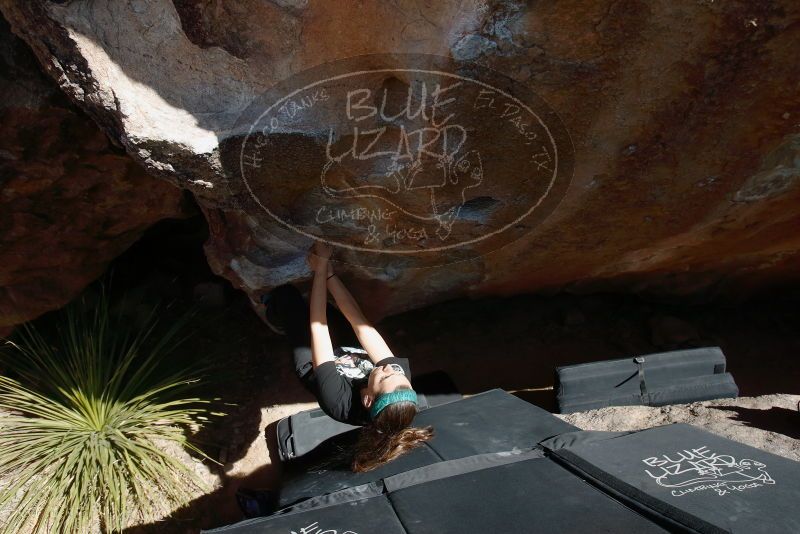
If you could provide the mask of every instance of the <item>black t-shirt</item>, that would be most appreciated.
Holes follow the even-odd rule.
[[[335,361],[324,362],[315,369],[316,379],[319,393],[318,398],[320,406],[325,413],[336,420],[353,425],[360,426],[368,424],[370,420],[368,410],[363,406],[360,396],[360,390],[367,385],[370,372],[374,366],[363,348],[349,347],[337,347],[334,351]],[[375,365],[380,366],[392,363],[400,364],[406,375],[410,379],[410,371],[409,360],[405,358],[390,357],[382,360]]]

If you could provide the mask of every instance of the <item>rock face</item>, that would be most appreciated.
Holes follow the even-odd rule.
[[[756,397],[743,397],[736,399],[724,399],[656,408],[640,406],[624,407],[612,407],[558,416],[584,430],[615,431],[632,431],[675,423],[686,423],[701,427],[713,433],[800,462],[800,395],[775,394]]]
[[[463,163],[466,152],[424,163],[419,146],[411,159],[424,166],[423,178],[433,179],[433,168],[459,171],[473,189],[437,206],[429,183],[435,221],[456,241],[502,229],[500,212],[539,201],[530,191],[542,185],[534,165],[546,170],[558,160],[560,191],[545,210],[502,231],[512,238],[485,250],[471,243],[434,254],[395,254],[391,246],[356,257],[352,249],[341,246],[339,267],[368,314],[375,318],[457,296],[512,293],[559,288],[577,292],[622,289],[672,295],[742,291],[797,279],[800,265],[800,73],[795,56],[800,45],[800,3],[789,0],[768,3],[738,2],[603,1],[545,4],[512,1],[319,3],[288,1],[199,2],[195,0],[110,2],[0,0],[0,9],[64,91],[149,172],[195,194],[212,230],[205,251],[214,270],[251,294],[308,276],[304,250],[315,235],[330,238],[357,225],[352,218],[326,229],[311,223],[288,231],[280,221],[309,221],[309,207],[332,190],[313,186],[314,171],[357,190],[401,172],[406,188],[416,167],[390,166],[378,158],[325,166],[320,148],[359,139],[352,127],[327,138],[326,127],[344,125],[328,106],[325,91],[282,110],[290,119],[262,132],[268,157],[249,161],[263,173],[255,192],[242,184],[241,167],[227,159],[247,136],[247,110],[265,92],[292,94],[312,66],[320,77],[331,62],[366,54],[425,54],[446,57],[451,72],[474,73],[473,63],[498,73],[488,92],[535,100],[542,133],[503,109],[493,122],[479,114],[478,99],[460,100],[439,109],[473,119],[465,130],[481,148],[481,165]],[[418,79],[396,72],[350,89],[382,89],[394,96],[410,93]],[[391,207],[385,198],[370,198],[360,204],[371,213]],[[408,244],[432,250],[437,237],[427,233],[425,239],[407,238]],[[400,134],[420,117],[385,121]],[[518,142],[522,133],[539,151],[525,153]],[[265,217],[261,200],[284,217]],[[420,207],[424,196],[393,208]],[[347,107],[349,120],[369,106]],[[548,142],[544,134],[556,130],[567,133]],[[385,67],[383,60],[363,59],[372,68]],[[408,60],[397,55],[393,67]]]
[[[6,22],[0,18],[0,91],[4,97],[0,105],[0,267],[0,335],[8,334],[12,326],[64,305],[105,270],[109,262],[137,239],[145,229],[161,218],[182,216],[181,191],[149,176],[119,148],[111,146],[106,135],[44,75],[27,45],[11,34]]]

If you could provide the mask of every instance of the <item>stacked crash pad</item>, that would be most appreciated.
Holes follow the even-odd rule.
[[[685,425],[673,425],[631,433],[583,432],[531,404],[497,389],[478,395],[428,409],[418,415],[417,425],[434,425],[437,437],[414,451],[370,473],[349,473],[348,439],[353,440],[352,432],[336,436],[302,458],[288,463],[289,475],[280,496],[282,510],[272,516],[253,519],[210,531],[234,534],[365,534],[372,533],[425,534],[430,533],[543,532],[800,532],[800,464]]]
[[[650,406],[659,406],[738,396],[738,388],[732,376],[726,369],[726,358],[718,346],[650,354],[618,359],[557,367],[555,379],[555,389],[560,413],[569,413],[611,406],[643,405]]]

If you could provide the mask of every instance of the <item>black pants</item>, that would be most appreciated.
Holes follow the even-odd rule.
[[[295,286],[288,284],[284,284],[274,289],[270,294],[270,305],[283,324],[291,347],[295,372],[306,388],[317,397],[317,385],[312,363],[310,317],[309,305]],[[326,314],[333,346],[351,346],[360,347],[358,339],[350,324],[341,312],[330,303],[326,303]]]

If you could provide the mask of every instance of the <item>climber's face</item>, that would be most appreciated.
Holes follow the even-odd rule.
[[[401,366],[397,364],[389,364],[381,366],[376,366],[371,372],[365,394],[362,399],[365,407],[369,408],[374,400],[380,395],[394,391],[399,387],[404,386],[410,388],[411,384],[409,380],[405,375]]]

